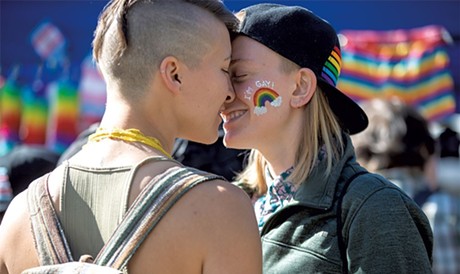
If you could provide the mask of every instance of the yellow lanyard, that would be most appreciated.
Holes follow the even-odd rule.
[[[113,129],[109,130],[101,128],[98,128],[95,133],[92,134],[88,137],[88,141],[95,142],[108,138],[115,140],[122,140],[128,142],[139,142],[158,150],[170,158],[172,158],[171,155],[164,150],[159,140],[155,138],[144,135],[140,130],[136,129]]]

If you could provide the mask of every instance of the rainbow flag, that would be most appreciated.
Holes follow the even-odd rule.
[[[445,47],[452,39],[443,27],[431,25],[425,27],[407,30],[377,31],[361,31],[345,30],[340,33],[342,46],[342,70],[337,87],[357,102],[378,97],[388,98],[397,97],[416,108],[430,121],[440,120],[446,118],[455,112],[455,103],[453,77],[448,69],[449,59]]]
[[[92,59],[92,55],[88,55],[83,61],[81,65],[81,77],[79,85],[80,111],[80,115],[79,130],[80,132],[86,129],[93,124],[101,121],[105,109],[106,99],[106,85],[103,78]]]
[[[48,115],[48,103],[45,86],[41,81],[37,80],[33,85],[24,87],[22,94],[22,113],[20,125],[20,132],[19,132],[21,141],[26,144],[46,144],[46,135]]]
[[[77,89],[75,85],[69,81],[65,80],[51,83],[48,86],[47,91],[49,99],[49,114],[47,132],[47,147],[58,153],[63,153],[73,141],[74,141],[78,134],[79,99]]]
[[[21,90],[13,79],[7,79],[4,83],[0,90],[0,157],[6,154],[14,148],[14,146],[20,142],[19,133],[21,114],[22,105],[21,100]]]
[[[46,20],[37,25],[30,35],[30,40],[33,47],[37,54],[44,60],[52,61],[54,63],[63,63],[66,53],[66,40],[59,28],[48,20]]]

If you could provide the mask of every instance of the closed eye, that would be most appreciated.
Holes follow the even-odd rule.
[[[237,81],[241,81],[245,76],[246,78],[247,74],[241,74],[239,75],[233,75],[232,74],[231,79]]]

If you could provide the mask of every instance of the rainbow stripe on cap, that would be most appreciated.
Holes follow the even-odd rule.
[[[324,80],[328,83],[333,86],[336,86],[338,78],[340,74],[341,66],[342,65],[340,48],[337,46],[335,46],[332,51],[330,55],[326,61],[323,67],[321,75]]]

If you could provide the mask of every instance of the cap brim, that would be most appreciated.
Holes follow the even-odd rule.
[[[366,114],[361,107],[350,98],[344,94],[336,88],[332,86],[322,79],[318,78],[318,84],[326,96],[328,100],[330,106],[337,118],[343,129],[350,134],[355,134],[360,132],[364,130],[368,125],[368,118]]]

